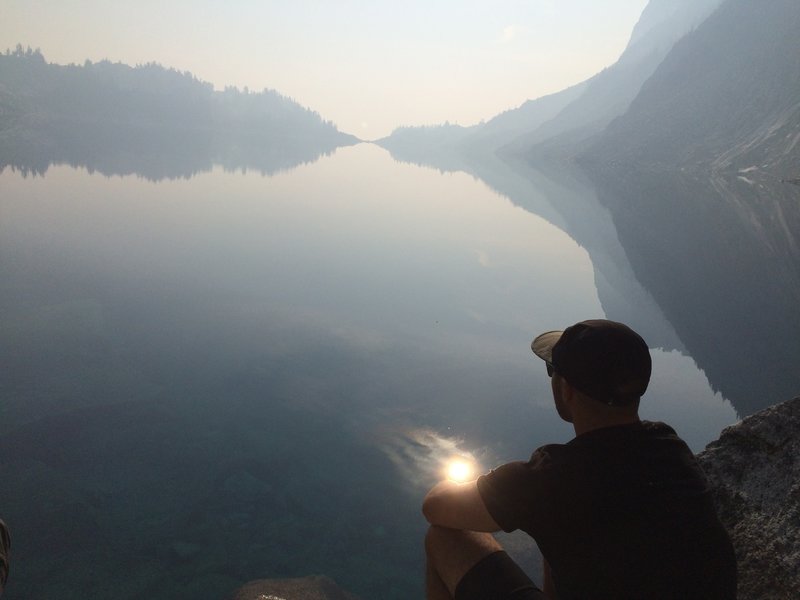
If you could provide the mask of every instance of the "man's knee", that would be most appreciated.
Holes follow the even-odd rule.
[[[451,529],[435,525],[431,525],[426,533],[425,542],[426,553],[430,554],[443,550],[449,553],[455,551],[485,554],[503,549],[490,533]]]
[[[425,546],[426,555],[431,556],[436,554],[438,550],[448,543],[448,539],[454,530],[434,525],[431,525],[428,529],[426,533],[424,542]]]
[[[493,542],[493,538],[488,534],[452,529],[435,525],[431,525],[428,530],[425,537],[425,547],[427,555],[462,553],[474,546],[482,546],[488,543],[484,538],[490,538]]]
[[[502,549],[491,533],[486,533],[482,531],[471,531],[464,529],[452,529],[438,525],[431,525],[425,535],[425,547],[446,545],[450,546],[455,545],[461,547],[465,546],[490,547],[497,547],[498,551]]]
[[[461,577],[473,566],[489,554],[502,550],[500,545],[491,534],[487,533],[450,529],[438,526],[432,526],[428,529],[425,539],[425,548],[429,565],[435,570],[452,593]]]

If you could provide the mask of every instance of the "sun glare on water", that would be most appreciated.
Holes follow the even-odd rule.
[[[446,473],[449,480],[457,482],[464,482],[473,479],[475,470],[474,465],[471,461],[462,457],[458,457],[450,460],[446,466]]]

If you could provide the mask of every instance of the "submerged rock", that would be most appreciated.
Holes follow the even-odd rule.
[[[738,597],[750,600],[800,598],[800,484],[800,396],[759,412],[724,430],[718,440],[708,445],[698,458],[713,487],[721,518],[732,537],[736,553],[739,572]]]
[[[339,588],[333,580],[324,576],[311,576],[302,578],[288,579],[268,579],[251,581],[237,590],[230,596],[229,600],[358,600],[357,597]]]

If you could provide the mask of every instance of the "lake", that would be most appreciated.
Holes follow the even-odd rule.
[[[696,451],[747,412],[730,403],[724,378],[712,381],[694,358],[671,304],[635,275],[643,269],[611,213],[578,189],[531,177],[507,194],[471,175],[398,162],[377,145],[359,144],[275,174],[214,167],[190,176],[149,180],[133,174],[111,176],[59,164],[34,177],[6,167],[0,176],[0,325],[3,368],[0,377],[0,514],[11,527],[15,544],[8,598],[220,598],[250,579],[325,574],[363,598],[421,598],[423,570],[421,498],[453,455],[471,456],[481,469],[528,456],[539,444],[569,440],[572,430],[555,416],[545,368],[528,347],[534,335],[588,318],[614,317],[638,328],[651,345],[655,372],[641,409],[642,417],[671,423]]]

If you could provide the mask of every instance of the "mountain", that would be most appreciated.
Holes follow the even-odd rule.
[[[216,164],[232,167],[253,167],[268,173],[312,160],[339,146],[353,144],[359,140],[338,131],[334,124],[278,92],[266,89],[258,93],[230,88],[218,92],[189,73],[150,64],[133,67],[107,61],[65,66],[47,63],[40,51],[18,49],[0,55],[0,169],[6,165],[39,173],[53,163],[63,162],[109,173],[123,174],[131,169],[122,165],[132,157],[137,161],[132,170],[151,178],[187,176]]]
[[[593,78],[555,93],[532,100],[529,100],[516,109],[506,111],[492,118],[482,126],[475,128],[469,140],[470,145],[488,149],[496,149],[506,144],[510,140],[533,134],[544,125],[556,117],[566,108],[583,96],[592,83]]]
[[[603,168],[613,162],[650,168],[689,169],[741,175],[750,181],[764,175],[774,180],[800,178],[800,18],[800,7],[796,0],[773,0],[758,3],[747,0],[727,0],[718,11],[678,43],[647,82],[627,112],[611,124],[581,159],[585,164],[597,163]]]
[[[400,128],[377,143],[393,152],[398,152],[406,159],[417,153],[442,157],[443,153],[482,154],[498,151],[506,157],[530,152],[535,148],[536,155],[572,155],[585,146],[586,140],[599,133],[616,117],[624,113],[645,82],[679,39],[698,25],[719,6],[721,0],[651,0],[643,12],[632,33],[628,45],[616,63],[587,80],[559,92],[528,101],[516,108],[504,112],[481,124],[455,131],[452,126],[440,126],[442,130],[435,133],[436,127],[408,127]],[[436,152],[431,151],[431,140],[436,145]]]
[[[745,0],[726,0],[719,10],[677,44],[647,82],[626,113],[614,121],[578,159],[596,191],[599,202],[609,210],[636,277],[650,291],[711,383],[745,415],[754,410],[758,401],[777,402],[798,393],[800,381],[796,366],[800,358],[800,212],[800,188],[787,182],[800,177],[800,8],[795,0],[772,0],[760,4]],[[754,356],[770,357],[755,375],[750,368]]]
[[[508,143],[509,140],[534,131],[555,116],[584,92],[588,82],[582,82],[559,92],[527,101],[520,106],[503,112],[484,123],[468,127],[446,123],[442,125],[426,126],[406,126],[395,129],[390,136],[376,141],[377,144],[389,150],[400,159],[421,164],[437,164],[437,157],[449,156],[450,162],[458,153],[475,154],[484,154],[491,152]],[[448,166],[458,170],[457,164],[439,166]]]
[[[503,152],[508,153],[519,153],[528,151],[536,145],[542,145],[535,152],[540,155],[552,155],[554,151],[569,155],[587,139],[599,133],[616,117],[624,113],[639,92],[643,84],[652,74],[677,41],[707,18],[719,5],[722,0],[651,0],[644,10],[632,33],[630,41],[617,62],[588,80],[582,93],[555,116],[530,133],[520,132]]]

